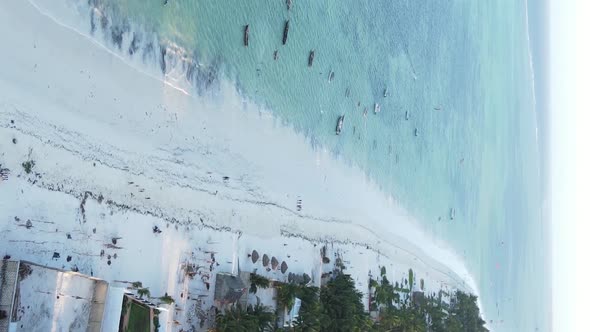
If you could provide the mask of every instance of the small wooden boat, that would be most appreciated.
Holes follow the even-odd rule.
[[[328,82],[332,82],[334,78],[334,73],[332,70],[329,75]]]
[[[456,212],[454,208],[451,208],[450,211],[450,219],[453,220],[455,219],[455,216]]]
[[[374,113],[376,114],[380,112],[380,105],[377,103],[375,103],[374,109]]]
[[[276,60],[278,59],[278,50],[275,50],[273,54],[273,59]]]
[[[283,36],[283,42],[282,40],[283,45],[285,45],[287,41],[289,29],[289,20],[287,20],[285,24]]]
[[[309,55],[308,62],[308,67],[311,67],[313,64],[314,59],[315,55],[315,50],[311,50]]]
[[[410,115],[408,110],[407,112],[406,110],[405,115],[405,120],[409,120]]]
[[[249,43],[249,25],[246,25],[244,31],[244,45],[247,47]]]
[[[388,95],[388,90],[386,87],[384,90],[383,97],[387,97]]]
[[[346,115],[341,115],[338,119],[336,130],[336,135],[339,135],[341,133],[345,116]]]

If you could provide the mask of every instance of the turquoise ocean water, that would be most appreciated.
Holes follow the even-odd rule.
[[[101,19],[91,14],[93,23],[111,27],[113,41],[122,32],[132,31],[139,46],[132,56],[154,52],[156,61],[163,54],[148,42],[150,36],[157,36],[160,49],[172,44],[181,47],[188,59],[185,70],[199,93],[213,92],[219,79],[231,79],[244,95],[269,108],[286,124],[307,136],[312,145],[326,147],[350,163],[358,166],[420,220],[426,230],[446,240],[464,259],[478,283],[489,326],[498,331],[548,331],[550,322],[550,300],[547,234],[541,207],[542,198],[532,76],[529,58],[525,1],[443,0],[438,1],[334,0],[328,1],[294,0],[289,12],[284,0],[215,1],[169,0],[165,7],[162,0],[91,0],[105,16]],[[339,137],[334,134],[337,117],[346,113],[345,129]],[[243,47],[243,31],[246,24],[250,26],[249,48]],[[288,41],[282,46],[283,28],[286,20],[290,21]],[[307,66],[310,50],[316,50],[312,68]],[[374,103],[381,104],[381,113],[373,114]],[[450,221],[450,208],[456,209],[456,217]],[[328,80],[331,70],[334,74],[333,82]],[[278,60],[272,58],[276,49]]]

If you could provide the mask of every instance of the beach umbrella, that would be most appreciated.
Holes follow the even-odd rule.
[[[266,267],[268,266],[270,260],[269,258],[265,253],[263,256],[262,263],[263,261],[263,266]]]
[[[271,260],[271,265],[273,270],[276,270],[279,264],[278,260],[273,256]]]
[[[303,284],[306,284],[310,282],[311,281],[311,277],[308,274],[304,273],[303,276]]]
[[[281,265],[281,273],[283,273],[283,274],[287,271],[288,267],[287,263],[284,260]]]
[[[257,251],[255,250],[254,249],[251,255],[252,262],[255,263],[258,261],[259,257],[259,255]]]

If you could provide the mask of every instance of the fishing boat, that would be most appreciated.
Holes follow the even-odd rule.
[[[249,43],[249,25],[246,25],[244,31],[244,45],[247,47]]]
[[[332,82],[332,81],[334,78],[334,73],[332,70],[329,75],[328,82]]]
[[[410,117],[409,112],[410,111],[406,111],[405,114],[405,120],[409,120],[409,115]]]
[[[336,135],[339,135],[341,133],[345,116],[346,115],[342,115],[340,116],[339,117],[337,123],[336,131]]]
[[[418,134],[418,130],[416,127],[414,131],[414,136],[416,136],[417,138]]]
[[[285,24],[283,36],[283,42],[282,40],[283,45],[285,45],[287,41],[289,29],[289,20],[287,20]]]
[[[374,113],[376,114],[380,112],[380,105],[377,103],[375,103],[374,109]]]
[[[311,67],[313,64],[315,54],[315,50],[311,50],[309,55],[308,62],[308,67]]]

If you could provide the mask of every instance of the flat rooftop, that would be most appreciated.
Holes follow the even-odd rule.
[[[23,332],[44,331],[77,331],[100,332],[105,303],[108,287],[108,283],[102,280],[83,275],[78,273],[45,267],[20,260],[16,274],[17,279],[12,306],[11,321],[11,331]]]

